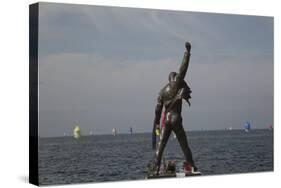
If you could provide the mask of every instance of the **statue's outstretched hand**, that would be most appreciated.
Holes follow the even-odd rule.
[[[190,52],[191,48],[191,46],[190,42],[186,42],[185,45],[187,52]]]

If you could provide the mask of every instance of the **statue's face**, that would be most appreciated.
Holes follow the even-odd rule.
[[[169,79],[168,77],[169,82],[173,82],[176,81],[176,77],[177,73],[175,72],[171,72],[169,75]]]

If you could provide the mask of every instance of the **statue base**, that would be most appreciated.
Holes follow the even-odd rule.
[[[182,171],[177,172],[176,165],[175,161],[168,161],[168,162],[166,165],[165,163],[162,169],[161,167],[158,174],[155,173],[155,171],[148,169],[147,175],[145,179],[153,179],[162,178],[179,177],[183,177],[196,176],[201,175],[201,172],[197,171],[193,171],[193,170],[185,172],[183,168]]]

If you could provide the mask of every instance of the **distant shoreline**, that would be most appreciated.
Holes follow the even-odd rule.
[[[205,132],[209,131],[207,132],[214,131],[224,131],[228,132],[235,131],[244,131],[244,129],[240,128],[242,129],[234,129],[230,130],[226,129],[215,129],[209,130],[205,129],[201,130],[189,130],[185,131],[188,133],[189,132]],[[67,136],[62,135],[60,136],[38,136],[39,139],[52,138],[71,137],[73,137],[73,135],[65,135]],[[89,134],[85,135],[81,134],[81,137],[99,136],[114,136],[111,134],[97,134],[87,135]],[[132,135],[147,134],[151,134],[151,132],[134,132],[136,133],[132,133]],[[270,130],[267,128],[255,128],[251,129],[251,131],[260,130]],[[115,136],[122,135],[131,135],[131,133],[126,133],[123,132],[119,133]],[[273,128],[272,132],[274,130]]]

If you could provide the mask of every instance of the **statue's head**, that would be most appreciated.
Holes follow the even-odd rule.
[[[169,82],[177,81],[176,80],[177,73],[175,72],[170,72],[168,80],[169,80]]]

